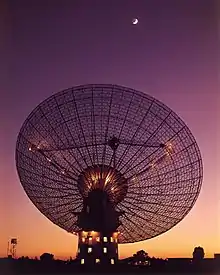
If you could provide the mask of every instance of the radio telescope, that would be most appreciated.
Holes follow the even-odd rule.
[[[202,180],[202,164],[200,152],[195,139],[186,124],[169,108],[154,98],[141,92],[115,85],[83,85],[68,89],[53,95],[37,106],[28,117],[24,123],[18,136],[16,148],[16,163],[19,177],[22,185],[29,198],[40,211],[55,224],[67,231],[78,235],[79,239],[77,256],[81,264],[94,263],[116,263],[118,258],[118,243],[128,243],[141,241],[155,237],[169,230],[183,219],[192,208],[200,192]]]

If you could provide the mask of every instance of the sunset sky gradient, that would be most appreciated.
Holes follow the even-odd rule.
[[[203,246],[207,257],[212,257],[214,252],[220,252],[220,122],[220,95],[218,79],[218,12],[217,1],[208,0],[66,0],[8,0],[7,5],[2,4],[0,17],[3,28],[1,41],[0,94],[0,222],[0,257],[6,255],[8,240],[12,237],[18,238],[17,256],[38,256],[44,252],[49,252],[63,258],[76,255],[77,238],[59,228],[42,215],[30,201],[24,191],[19,181],[15,165],[15,148],[17,136],[21,126],[28,115],[38,104],[49,96],[63,89],[80,84],[95,83],[109,83],[127,86],[147,93],[166,104],[182,118],[194,134],[202,153],[204,168],[204,179],[201,193],[193,209],[182,222],[163,235],[141,243],[123,245],[119,247],[121,257],[129,256],[140,249],[146,250],[150,256],[163,257],[191,257],[194,246]],[[138,25],[132,25],[132,20],[136,16],[139,20]]]

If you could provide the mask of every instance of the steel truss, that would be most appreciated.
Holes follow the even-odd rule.
[[[120,243],[134,242],[149,239],[167,231],[183,219],[193,206],[200,192],[202,180],[202,162],[200,152],[195,139],[187,126],[175,113],[162,103],[146,94],[127,88],[115,85],[85,85],[68,89],[53,95],[44,101],[34,109],[23,124],[18,137],[16,149],[16,163],[20,180],[28,196],[38,209],[54,223],[69,232],[75,232],[81,229],[77,225],[77,213],[81,211],[83,206],[83,197],[78,188],[79,176],[89,167],[110,167],[118,172],[127,180],[126,195],[122,201],[117,200],[117,194],[112,197],[115,202],[115,209],[122,214],[120,218],[121,224],[118,229],[121,233],[119,239]]]

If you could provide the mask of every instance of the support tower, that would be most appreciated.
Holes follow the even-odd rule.
[[[79,176],[78,187],[83,198],[83,208],[81,212],[77,213],[78,217],[78,227],[83,229],[78,234],[79,239],[78,248],[78,253],[77,257],[81,264],[113,264],[117,263],[118,257],[118,235],[120,234],[117,230],[120,224],[119,217],[124,213],[116,211],[115,205],[124,199],[127,192],[127,181],[117,170],[112,167],[100,165],[88,168]]]

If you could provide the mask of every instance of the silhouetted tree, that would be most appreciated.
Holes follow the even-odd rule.
[[[141,251],[137,251],[136,254],[133,255],[133,263],[136,264],[140,264],[142,265],[146,263],[149,259],[148,253],[143,250],[139,250]]]
[[[195,247],[193,253],[193,260],[195,261],[199,261],[203,260],[205,255],[204,250],[203,248],[199,246],[200,247]]]
[[[21,260],[25,261],[24,260],[28,261],[29,259],[29,257],[27,256],[21,256],[21,257],[17,259]]]
[[[46,261],[46,262],[54,260],[54,255],[49,253],[44,253],[40,256],[40,260],[42,261]]]

